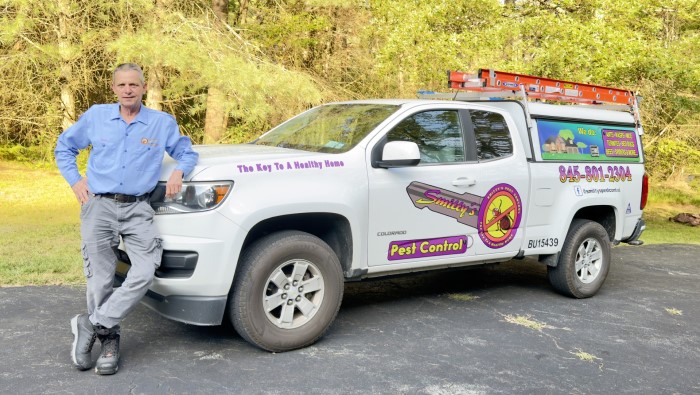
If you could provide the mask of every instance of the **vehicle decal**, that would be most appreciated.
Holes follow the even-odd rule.
[[[377,235],[378,237],[387,236],[404,235],[408,233],[404,230],[399,230],[401,231],[387,231],[377,232]]]
[[[459,222],[475,228],[477,227],[477,217],[483,198],[473,194],[465,193],[459,194],[455,192],[419,182],[413,181],[406,189],[409,196],[415,207],[420,209],[427,208],[431,211],[454,218]]]
[[[584,194],[595,194],[616,193],[620,193],[622,189],[618,188],[589,188],[591,189],[584,188]]]
[[[528,240],[527,247],[528,249],[537,248],[552,247],[556,247],[560,244],[558,238],[540,238],[542,239],[538,239]]]
[[[609,193],[617,193],[621,192],[621,188],[609,188],[611,187],[603,188],[596,188],[590,187],[592,188],[582,187],[578,185],[574,187],[574,191],[577,196],[592,195],[597,195]]]
[[[522,216],[522,205],[520,197],[517,191],[511,185],[503,183],[495,186],[486,194],[482,203],[478,220],[478,233],[482,241],[489,247],[494,249],[503,247],[509,243],[514,238]]]
[[[344,167],[345,165],[343,161],[335,160],[325,160],[321,161],[313,160],[307,160],[305,161],[287,161],[283,163],[278,162],[268,163],[241,164],[236,166],[239,173],[245,173],[266,172],[296,170],[315,169],[322,170],[327,168]]]
[[[522,205],[520,196],[513,186],[504,183],[496,185],[488,191],[485,197],[467,193],[458,193],[415,181],[409,184],[406,189],[409,196],[415,207],[419,209],[427,208],[429,210],[455,219],[461,223],[477,229],[480,239],[490,248],[500,248],[508,244],[514,238],[522,216]]]
[[[636,158],[639,158],[639,153],[634,132],[620,130],[602,129],[603,141],[603,145],[605,149],[605,155],[609,157]]]
[[[473,244],[471,237],[464,235],[452,236],[428,239],[402,240],[392,241],[389,246],[387,259],[391,261],[398,260],[450,255],[464,254]]]
[[[555,121],[551,120],[536,119],[542,159],[547,160],[603,161],[628,162],[639,162],[639,149],[637,142],[636,133],[634,127],[628,127],[572,122]]]
[[[593,182],[625,182],[632,181],[633,177],[629,166],[607,165],[609,166],[585,166],[571,165],[569,166],[559,165],[559,180],[563,183],[577,183],[582,181]]]

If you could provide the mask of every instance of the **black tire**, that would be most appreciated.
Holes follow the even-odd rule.
[[[310,234],[298,231],[282,231],[267,236],[257,241],[243,252],[229,298],[228,313],[235,329],[243,338],[262,349],[274,352],[283,352],[307,346],[315,342],[327,331],[338,312],[344,291],[344,281],[340,263],[334,251],[322,240]]]
[[[548,267],[548,278],[550,283],[555,290],[565,295],[577,298],[587,298],[596,294],[603,284],[609,271],[611,256],[611,246],[608,234],[604,228],[598,223],[590,220],[574,219],[565,241],[556,267]]]

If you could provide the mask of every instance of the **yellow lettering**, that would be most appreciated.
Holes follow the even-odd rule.
[[[430,244],[429,243],[428,241],[427,241],[425,241],[421,243],[420,248],[421,253],[427,253],[429,252],[427,247],[425,246]]]

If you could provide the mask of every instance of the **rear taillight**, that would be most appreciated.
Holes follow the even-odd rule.
[[[642,210],[644,209],[647,203],[648,193],[649,188],[648,183],[648,174],[645,172],[643,176],[642,185],[641,197],[640,208]]]

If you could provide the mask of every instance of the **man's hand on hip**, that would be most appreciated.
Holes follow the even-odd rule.
[[[77,182],[73,185],[71,187],[77,199],[81,205],[85,203],[89,200],[89,195],[90,193],[88,187],[88,181],[86,177],[83,177]]]
[[[166,197],[171,198],[180,192],[182,188],[183,170],[174,170],[166,184]]]

